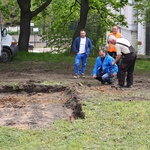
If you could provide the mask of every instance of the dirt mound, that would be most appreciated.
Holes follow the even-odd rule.
[[[33,92],[37,93],[41,92],[42,93],[47,93],[56,92],[63,91],[67,90],[67,87],[66,86],[58,85],[53,86],[49,85],[43,85],[39,83],[34,82],[30,80],[30,81],[27,82],[22,84],[21,82],[21,84],[17,84],[12,86],[13,85],[7,85],[0,87],[0,93],[4,93],[8,92],[13,93],[11,92],[15,93],[19,93],[23,91],[29,93],[33,93]]]

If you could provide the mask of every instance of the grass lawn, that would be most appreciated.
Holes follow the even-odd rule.
[[[104,96],[103,99],[94,99],[90,100],[85,103],[84,110],[86,114],[86,120],[71,120],[73,121],[66,120],[55,122],[51,128],[46,130],[21,130],[3,127],[0,128],[0,145],[1,149],[18,150],[27,150],[36,150],[40,149],[49,150],[80,150],[84,149],[103,150],[149,150],[150,148],[150,102],[122,102],[112,101],[106,96]]]
[[[21,129],[6,127],[0,127],[0,150],[150,150],[150,101],[133,101],[129,102],[123,101],[114,101],[113,98],[106,94],[105,94],[100,97],[94,96],[90,98],[83,102],[84,104],[83,109],[86,115],[86,119],[70,120],[69,119],[63,120],[59,120],[54,123],[50,129],[21,130]],[[36,54],[20,53],[13,61],[6,64],[0,64],[0,70],[3,70],[7,68],[13,67],[14,70],[20,68],[21,68],[21,63],[25,61],[41,61],[46,63],[49,62],[57,65],[62,63],[71,64],[71,66],[74,62],[74,56],[71,57],[65,54],[56,55],[52,55],[47,53],[43,54]],[[145,72],[150,73],[150,60],[137,60],[136,65],[135,72],[140,73]],[[89,69],[92,69],[96,58],[89,58],[88,65]]]

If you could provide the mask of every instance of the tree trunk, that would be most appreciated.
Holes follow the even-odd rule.
[[[26,51],[28,51],[28,46],[30,35],[30,23],[31,19],[41,12],[42,11],[50,4],[52,0],[47,0],[36,9],[33,11],[30,10],[31,6],[31,0],[17,0],[18,4],[20,8],[21,15],[20,22],[20,33],[18,45],[19,50]]]
[[[30,13],[31,15],[30,11],[29,13],[25,13],[22,11],[21,11],[20,26],[20,32],[18,46],[19,44],[19,50],[24,51],[28,51],[28,47],[30,35],[30,22],[31,18],[30,15],[31,17]]]
[[[76,29],[73,36],[72,40],[71,49],[71,53],[73,53],[73,43],[77,36],[78,37],[80,34],[80,30],[85,28],[88,14],[88,12],[90,9],[89,5],[89,1],[87,0],[81,0],[80,13],[80,17],[77,28]]]

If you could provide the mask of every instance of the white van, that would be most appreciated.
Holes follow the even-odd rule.
[[[6,62],[10,61],[13,56],[17,55],[18,51],[18,44],[15,38],[8,34],[7,35],[7,31],[5,27],[2,31],[1,29],[1,36],[0,34],[1,41],[0,46],[1,44],[0,52],[1,50],[0,54],[1,58],[0,56],[0,61],[2,62]]]

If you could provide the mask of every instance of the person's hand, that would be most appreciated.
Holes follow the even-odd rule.
[[[113,76],[116,76],[118,74],[114,73],[113,72]]]
[[[94,75],[93,77],[95,80],[96,76],[96,75]]]
[[[112,65],[115,65],[115,61],[114,62],[113,60]]]

